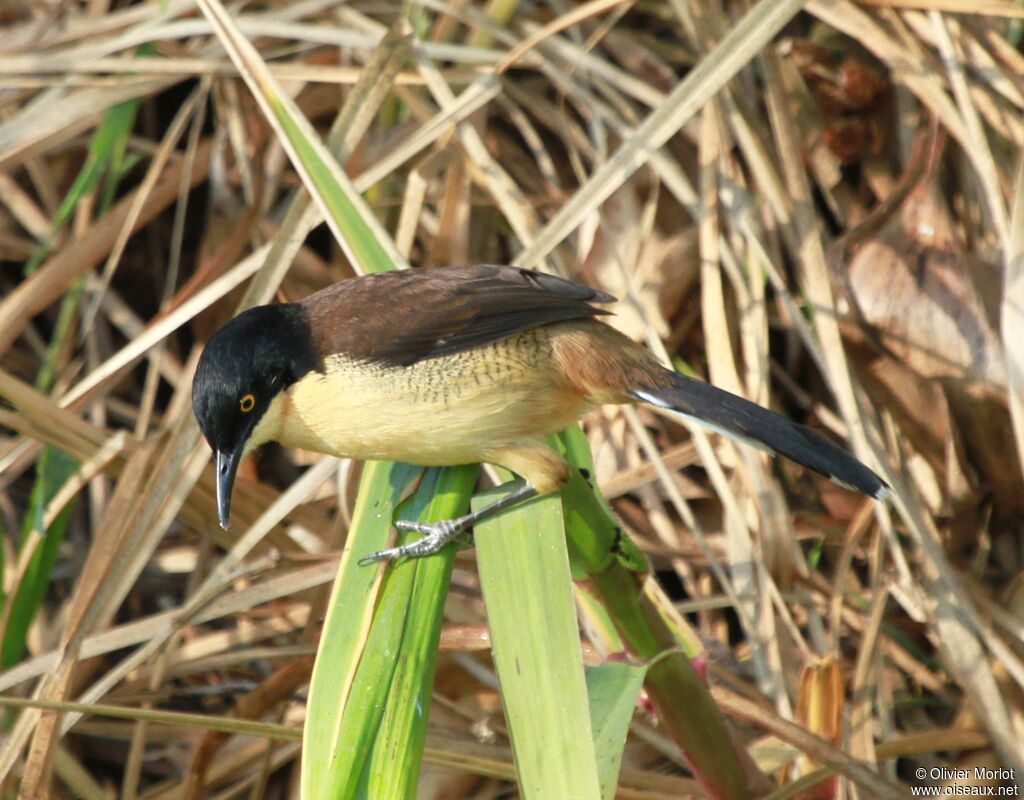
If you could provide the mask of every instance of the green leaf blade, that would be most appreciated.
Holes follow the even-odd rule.
[[[600,793],[580,645],[564,531],[560,497],[553,495],[535,499],[476,525],[477,554],[493,649],[522,793],[526,798],[598,798]],[[494,501],[507,490],[501,487],[474,498],[474,509]]]
[[[646,673],[646,668],[634,666],[623,661],[609,661],[586,670],[586,676],[592,725],[592,732],[601,785],[602,800],[611,800],[615,795],[624,747],[636,704]]]
[[[379,549],[386,544],[394,511],[419,474],[416,468],[382,462],[369,462],[364,469],[345,553],[331,596],[312,677],[304,733],[304,746],[301,770],[302,797],[330,797],[327,791],[342,731],[342,713],[348,702],[372,618],[379,578],[375,571],[358,567],[358,553]]]
[[[426,470],[414,497],[398,505],[422,470],[407,465],[370,462],[364,475],[349,540],[325,623],[310,693],[302,762],[302,796],[312,798],[415,797],[424,744],[443,611],[454,558],[453,547],[429,559],[403,561],[383,567],[359,567],[358,558],[386,546],[393,516],[424,521],[451,517],[465,511],[476,480],[477,466]],[[353,625],[353,619],[366,621],[362,626]]]
[[[450,544],[443,552],[431,557],[409,561],[391,568],[405,569],[414,575],[409,590],[403,632],[379,735],[370,758],[367,797],[415,798],[418,778],[427,731],[427,721],[435,673],[443,612],[454,563],[455,547]],[[465,512],[477,478],[478,465],[428,470],[405,518],[429,521],[451,518]]]

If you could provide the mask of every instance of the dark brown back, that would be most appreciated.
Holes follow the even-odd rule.
[[[560,321],[589,318],[609,313],[591,304],[613,302],[615,298],[571,281],[518,267],[485,265],[481,266],[416,269],[379,273],[335,284],[301,301],[321,356],[340,353],[359,360],[403,366],[422,360],[472,349],[536,327]]]

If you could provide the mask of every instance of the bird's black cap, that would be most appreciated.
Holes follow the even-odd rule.
[[[192,402],[199,427],[215,454],[217,469],[218,506],[221,526],[227,528],[230,517],[230,498],[236,472],[253,429],[275,396],[309,372],[322,367],[303,308],[296,304],[279,304],[249,309],[230,321],[212,337],[201,356],[193,383]]]

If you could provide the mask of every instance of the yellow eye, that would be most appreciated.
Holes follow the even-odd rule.
[[[243,413],[247,413],[251,412],[255,404],[255,398],[252,393],[248,393],[241,398],[240,403],[240,409]]]

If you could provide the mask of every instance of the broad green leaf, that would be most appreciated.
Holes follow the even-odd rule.
[[[556,494],[538,498],[478,523],[475,534],[478,562],[493,650],[522,795],[526,798],[598,798],[600,790],[590,719],[560,501]],[[473,504],[475,510],[497,499],[508,490],[504,487],[478,495]]]
[[[301,768],[302,796],[307,798],[336,797],[327,793],[336,759],[342,757],[336,752],[343,736],[342,720],[369,631],[374,608],[373,599],[379,592],[379,570],[360,568],[357,563],[361,554],[380,549],[386,545],[394,512],[421,472],[411,466],[369,461],[364,468],[345,552],[331,594],[312,677],[303,737],[304,743]]]
[[[647,669],[619,661],[611,661],[586,669],[586,675],[594,744],[601,784],[601,793],[603,800],[611,800],[615,795],[622,756],[635,707]]]
[[[398,562],[385,567],[360,567],[357,562],[365,554],[384,547],[396,507],[400,518],[431,521],[463,514],[476,479],[477,466],[427,470],[413,499],[397,505],[421,470],[409,466],[371,463],[374,474],[361,485],[356,513],[324,627],[310,691],[302,764],[302,797],[414,797],[421,762],[441,624],[454,555],[453,547],[431,558]],[[372,612],[372,619],[362,619],[353,616]],[[382,503],[368,498],[386,498]]]
[[[392,566],[391,570],[403,569],[414,573],[404,623],[404,627],[380,731],[370,758],[366,797],[415,798],[420,766],[427,734],[427,713],[430,706],[444,608],[454,562],[455,546],[450,544],[441,554]],[[428,470],[408,511],[400,512],[403,518],[431,521],[450,518],[465,513],[480,469],[476,464],[453,468]],[[403,539],[414,538],[420,534],[410,534]],[[387,588],[381,603],[387,602]]]
[[[667,601],[647,575],[646,559],[630,541],[604,501],[576,474],[563,489],[568,547],[577,574],[585,573],[588,593],[602,604],[630,653],[647,665],[645,684],[666,732],[685,752],[696,775],[714,797],[745,798],[748,794],[739,756],[730,737],[722,715],[711,696],[708,688],[689,660],[701,650],[699,640],[680,617],[663,606]],[[578,468],[591,469],[589,451],[575,428],[560,436],[564,454]]]

